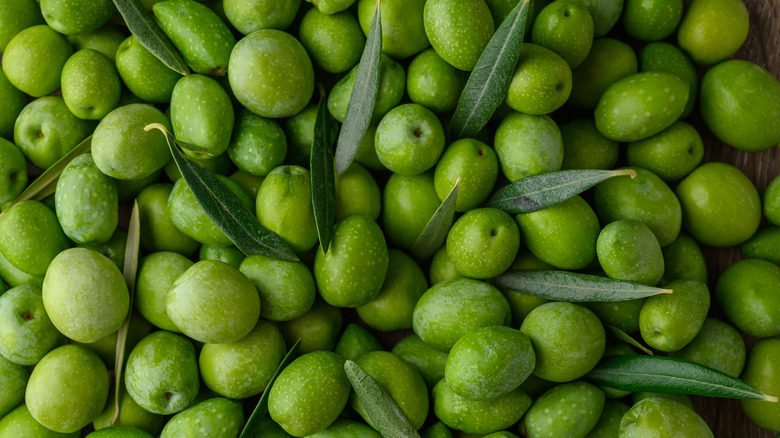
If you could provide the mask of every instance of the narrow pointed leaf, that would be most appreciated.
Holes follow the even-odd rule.
[[[355,362],[347,360],[344,366],[346,373],[359,400],[378,432],[385,438],[406,438],[419,437],[419,435],[396,402],[376,381]]]
[[[427,260],[438,250],[445,241],[448,233],[453,221],[461,177],[457,179],[456,183],[429,220],[425,228],[417,238],[411,249],[412,255],[419,261]]]
[[[154,20],[151,13],[145,9],[139,0],[113,0],[129,29],[136,38],[140,44],[148,50],[164,64],[171,69],[183,75],[189,74],[189,68],[180,53]]]
[[[182,176],[192,191],[197,201],[217,227],[224,232],[231,241],[243,252],[248,255],[256,254],[263,255],[286,261],[298,261],[297,256],[279,236],[263,227],[257,219],[219,179],[210,171],[193,162],[183,154],[177,141],[167,130],[163,125],[155,123],[146,126],[144,130],[158,129],[165,135],[174,160]]]
[[[678,394],[687,394],[744,399],[757,399],[777,402],[777,396],[764,394],[741,380],[711,368],[693,362],[667,357],[633,355],[635,356],[613,356],[605,358],[583,378],[599,384],[622,390],[640,392],[656,392]]]
[[[651,350],[640,343],[628,334],[622,330],[616,327],[610,325],[606,325],[605,327],[610,335],[616,339],[626,343],[644,352],[649,355],[653,356],[654,354]]]
[[[519,51],[523,41],[529,9],[529,0],[523,0],[514,8],[498,28],[493,36],[486,46],[471,73],[460,97],[452,119],[452,134],[454,138],[472,137],[485,126],[497,108],[505,98],[508,91],[515,67],[519,58]]]
[[[327,253],[333,232],[335,220],[336,197],[332,131],[324,91],[319,103],[314,129],[314,135],[310,161],[311,190],[312,202],[319,241],[323,254]]]
[[[297,357],[297,353],[300,345],[301,340],[299,338],[283,359],[270,380],[256,406],[249,418],[242,431],[239,438],[252,438],[258,436],[258,429],[261,422],[268,412],[268,400],[271,389],[275,381],[284,369]]]
[[[115,369],[114,378],[115,388],[114,395],[115,411],[111,424],[115,425],[119,418],[120,412],[120,401],[121,395],[120,386],[122,383],[122,376],[128,331],[133,307],[134,290],[138,264],[140,236],[139,206],[137,200],[134,203],[130,218],[126,243],[123,273],[129,292],[129,309],[128,314],[124,322],[118,331],[115,358]]]
[[[511,214],[528,213],[562,202],[586,190],[607,179],[619,176],[625,176],[636,177],[636,172],[632,169],[623,169],[619,170],[568,170],[552,172],[523,178],[497,190],[485,203],[484,207],[498,208]]]
[[[623,301],[643,298],[664,293],[672,293],[672,290],[646,286],[631,282],[590,275],[580,274],[564,271],[509,271],[493,279],[494,284],[503,288],[541,297],[550,300],[572,302],[606,302]]]
[[[11,205],[14,205],[22,201],[31,199],[39,201],[54,193],[58,179],[65,168],[74,158],[90,151],[91,147],[91,140],[92,136],[90,135],[46,170],[34,181],[15,199]],[[0,216],[11,207],[10,206],[0,213]]]
[[[382,45],[382,31],[380,23],[380,2],[378,0],[366,44],[358,68],[357,75],[350,99],[345,119],[338,138],[338,142],[335,154],[335,169],[337,174],[341,174],[349,167],[357,153],[360,144],[367,130],[371,120],[379,86]]]

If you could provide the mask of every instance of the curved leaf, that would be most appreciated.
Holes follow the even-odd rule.
[[[454,139],[474,136],[485,125],[506,96],[519,56],[519,51],[523,41],[529,9],[529,0],[519,2],[497,29],[480,56],[462,92],[452,119],[452,126],[451,131]]]
[[[336,202],[335,176],[333,150],[333,140],[329,113],[327,109],[325,93],[322,91],[314,127],[314,135],[310,159],[311,192],[313,208],[320,246],[324,255],[327,253],[334,229]]]
[[[378,0],[364,50],[359,63],[356,80],[351,95],[345,119],[338,140],[335,156],[335,170],[337,174],[341,174],[349,167],[357,153],[360,144],[367,130],[371,120],[379,86],[382,45],[382,31],[380,23],[380,1]]]
[[[126,348],[127,337],[129,329],[129,325],[133,309],[134,290],[138,265],[140,236],[140,231],[139,208],[137,200],[135,200],[130,218],[126,243],[123,273],[129,292],[129,308],[128,315],[117,333],[117,340],[115,358],[115,370],[114,377],[115,389],[114,393],[115,397],[115,412],[111,424],[115,425],[119,418],[120,412],[120,401],[121,395],[120,386],[122,383],[122,373]]]
[[[360,402],[379,433],[385,438],[403,438],[420,437],[396,402],[378,383],[355,362],[348,360],[344,364],[345,371]]]
[[[511,214],[528,213],[562,202],[582,192],[607,179],[618,176],[625,176],[636,177],[636,172],[632,169],[622,169],[620,170],[568,170],[552,172],[523,178],[497,190],[483,206],[501,209]]]
[[[411,249],[412,255],[419,261],[427,260],[440,248],[445,241],[450,228],[452,226],[459,187],[462,179],[459,177],[450,192],[445,198],[429,220],[425,228],[417,238]]]
[[[164,64],[171,69],[183,75],[189,74],[190,70],[183,58],[171,41],[157,24],[150,13],[143,6],[139,0],[112,0],[127,24],[130,31],[136,38],[140,44],[148,50]]]
[[[757,399],[778,402],[777,396],[764,394],[741,380],[711,368],[692,362],[667,357],[634,355],[636,356],[613,356],[605,358],[591,371],[583,377],[599,384],[622,390],[638,392],[642,391],[681,394],[686,394],[745,399]]]
[[[646,286],[635,283],[590,275],[580,274],[564,271],[509,271],[493,279],[493,283],[503,288],[541,297],[550,300],[572,302],[604,302],[623,301],[643,298],[664,293],[672,293],[672,290]]]
[[[283,359],[270,380],[256,406],[249,418],[242,431],[239,438],[251,438],[256,437],[260,423],[268,412],[268,400],[271,388],[278,377],[285,368],[296,358],[301,341],[299,338]]]
[[[263,227],[257,219],[219,179],[210,171],[193,162],[183,154],[176,140],[162,124],[154,123],[146,126],[144,130],[158,129],[165,135],[174,160],[182,176],[192,191],[196,199],[210,218],[219,229],[223,231],[238,248],[247,255],[258,254],[288,261],[298,261],[297,256],[279,236]]]

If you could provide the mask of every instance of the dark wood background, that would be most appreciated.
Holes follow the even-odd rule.
[[[750,29],[747,41],[734,57],[751,61],[772,72],[776,78],[780,78],[780,0],[743,0],[750,12]],[[780,172],[780,148],[776,147],[761,153],[749,153],[740,151],[721,142],[699,124],[700,130],[706,146],[705,153],[705,161],[721,161],[737,166],[756,184],[762,197],[766,187]],[[773,438],[774,434],[758,427],[743,413],[737,400],[694,397],[694,404],[697,410],[708,423],[716,438]],[[745,257],[738,248],[709,248],[703,248],[708,263],[710,286],[712,291],[719,274],[735,262]],[[744,337],[749,348],[758,340],[754,338]]]

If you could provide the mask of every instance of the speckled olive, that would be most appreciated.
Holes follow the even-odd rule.
[[[292,262],[284,261],[260,255],[251,255],[243,260],[238,269],[250,279],[255,286],[260,297],[262,317],[274,321],[285,321],[297,318],[307,312],[313,304],[316,296],[315,283],[311,272],[307,266],[300,261]]]
[[[91,422],[101,411],[107,400],[109,389],[108,373],[103,363],[95,353],[83,347],[75,345],[65,345],[49,352],[38,364],[32,372],[26,389],[25,402],[31,415],[46,428],[62,433],[70,433],[80,430]]]
[[[171,0],[155,3],[153,7],[154,14],[162,29],[179,51],[187,64],[197,73],[219,76],[224,76],[231,56],[231,51],[236,44],[235,38],[226,24],[221,20],[217,14],[205,5],[192,0]]]
[[[421,374],[429,388],[431,388],[444,378],[446,360],[449,353],[437,349],[424,342],[415,334],[411,334],[396,343],[391,352],[400,357],[415,367]]]
[[[296,437],[302,437],[322,431],[335,421],[346,405],[351,391],[351,387],[343,367],[343,359],[331,352],[319,351],[306,354],[296,359],[282,371],[272,387],[268,401],[268,411],[272,419],[281,425],[286,432]]]
[[[692,438],[712,438],[713,435],[705,421],[694,411],[683,404],[673,400],[657,397],[649,397],[635,404],[625,413],[621,421],[618,436],[622,438],[644,438],[650,436],[684,436]]]
[[[496,153],[490,146],[476,139],[459,139],[448,146],[436,165],[434,176],[434,185],[439,199],[444,200],[460,177],[461,180],[455,207],[455,211],[464,212],[475,208],[485,201],[492,191],[498,175],[498,161]]]
[[[682,207],[683,221],[686,230],[698,241],[707,245],[722,247],[738,245],[750,238],[758,228],[761,218],[761,203],[756,187],[744,173],[732,165],[718,162],[709,162],[698,167],[678,184],[675,191]]]
[[[445,376],[449,387],[461,396],[473,400],[488,400],[508,393],[519,387],[533,371],[535,363],[535,355],[528,337],[520,331],[504,326],[491,326],[480,328],[467,333],[455,343],[447,359],[445,370]]]
[[[318,237],[311,197],[311,178],[309,170],[300,166],[284,165],[276,168],[263,180],[255,201],[255,210],[259,221],[263,226],[279,235],[293,250],[300,253],[311,249],[318,243]]]
[[[437,383],[432,392],[434,400],[433,406],[436,417],[449,427],[466,433],[477,434],[493,433],[509,427],[520,419],[532,404],[532,400],[524,391],[519,388],[502,396],[482,401],[476,401],[460,396],[447,385],[446,378]]]
[[[668,127],[682,115],[689,97],[689,85],[673,73],[663,72],[641,72],[624,78],[614,83],[603,93],[595,111],[595,119],[598,129],[605,137],[618,141],[635,141],[650,137]]]
[[[207,399],[192,406],[172,417],[161,432],[160,438],[170,438],[188,436],[206,436],[214,438],[230,438],[235,436],[243,429],[244,417],[242,406],[238,401],[220,397]]]
[[[195,349],[188,338],[165,331],[157,331],[143,338],[130,353],[128,357],[125,374],[125,388],[136,403],[147,411],[162,415],[169,415],[183,410],[190,405],[198,393],[200,387]]]
[[[446,351],[450,349],[460,337],[474,329],[494,325],[508,325],[511,321],[511,312],[508,303],[500,291],[487,283],[476,280],[463,278],[439,283],[427,290],[417,303],[413,315],[413,331],[425,342],[436,348]]]
[[[446,61],[460,70],[471,71],[476,63],[484,48],[492,36],[495,28],[489,8],[483,0],[430,0],[425,3],[424,12],[424,29],[429,41],[438,54]]]
[[[651,286],[657,284],[663,276],[664,270],[664,261],[661,248],[653,232],[645,225],[639,221],[623,219],[611,223],[604,227],[600,233],[597,242],[597,255],[601,266],[610,278],[632,281]]]
[[[225,89],[215,80],[207,76],[196,74],[185,75],[178,80],[173,90],[169,109],[173,132],[177,139],[199,148],[195,150],[185,150],[188,154],[201,158],[206,158],[219,155],[226,151],[230,142],[234,121],[234,115],[232,103]]]
[[[665,287],[673,290],[673,293],[656,295],[646,299],[639,317],[640,331],[643,339],[651,347],[662,351],[671,352],[679,350],[692,341],[701,328],[710,306],[710,294],[706,284],[694,280],[678,279],[669,283]]]
[[[581,269],[586,267],[596,258],[596,245],[599,229],[598,219],[590,206],[578,195],[561,203],[529,213],[518,214],[515,219],[519,224],[523,242],[532,253],[542,261],[560,269]]]
[[[118,268],[106,256],[85,248],[71,248],[62,252],[54,258],[45,276],[42,291],[43,303],[54,326],[67,337],[76,341],[86,343],[94,342],[119,329],[128,314],[129,306],[129,294],[125,280]]]
[[[716,300],[730,322],[743,332],[749,335],[759,337],[770,337],[780,334],[780,294],[776,293],[780,285],[780,267],[766,260],[754,259],[747,259],[734,264],[725,270],[718,279],[716,290]]]
[[[519,329],[530,338],[536,357],[534,375],[543,379],[555,382],[568,382],[583,376],[592,369],[601,358],[605,348],[606,337],[603,325],[594,313],[582,306],[564,302],[550,302],[537,307],[528,314]]]
[[[94,163],[91,154],[84,154],[75,158],[66,166],[57,182],[57,188],[55,192],[55,201],[57,217],[63,230],[68,237],[80,244],[98,244],[108,242],[118,225],[118,198],[116,186],[113,180],[101,172]]]
[[[364,322],[371,327],[383,331],[390,331],[412,328],[412,316],[414,308],[421,295],[429,288],[425,275],[415,260],[408,255],[396,249],[389,250],[388,268],[386,276],[379,294],[373,299],[364,305],[357,307],[357,313]]]
[[[119,179],[133,180],[147,177],[163,167],[171,158],[169,147],[163,134],[156,130],[145,132],[144,127],[153,123],[160,123],[170,130],[170,124],[167,117],[161,112],[150,105],[142,104],[130,104],[113,110],[103,118],[95,129],[92,139],[92,154],[96,165],[106,175]]]
[[[381,230],[374,220],[367,216],[356,215],[346,218],[336,224],[328,252],[317,251],[314,263],[314,276],[320,294],[329,304],[339,307],[357,307],[367,303],[378,295],[387,274],[389,259],[387,246]]]
[[[256,326],[260,313],[260,301],[256,289],[250,280],[238,270],[223,262],[208,260],[198,262],[189,268],[174,282],[166,297],[166,311],[171,320],[186,335],[200,342],[213,343],[221,343],[234,342],[244,337]]]
[[[509,214],[501,210],[493,208],[481,208],[468,211],[455,222],[448,233],[446,241],[447,253],[454,264],[459,273],[467,277],[482,279],[492,278],[506,271],[514,260],[520,245],[520,233],[516,223]]]
[[[604,408],[605,398],[604,392],[594,385],[586,382],[578,381],[559,385],[547,391],[535,400],[533,404],[526,414],[520,428],[528,438],[555,437],[585,437],[590,430],[594,428],[598,421]]]

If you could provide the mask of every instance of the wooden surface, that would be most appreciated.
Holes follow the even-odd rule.
[[[780,78],[780,0],[743,0],[748,7],[750,14],[750,29],[747,41],[734,57],[751,61],[772,72],[776,78]],[[767,184],[780,173],[780,148],[776,147],[762,153],[751,153],[743,152],[728,146],[717,140],[703,125],[700,120],[693,120],[705,141],[705,160],[726,162],[738,167],[754,182],[762,196]],[[695,408],[709,424],[716,438],[771,438],[776,435],[758,427],[745,416],[736,400],[694,397]],[[738,248],[711,248],[703,247],[709,270],[709,283],[712,291],[719,274],[735,262],[745,257]],[[744,337],[749,348],[758,340],[754,338]]]

